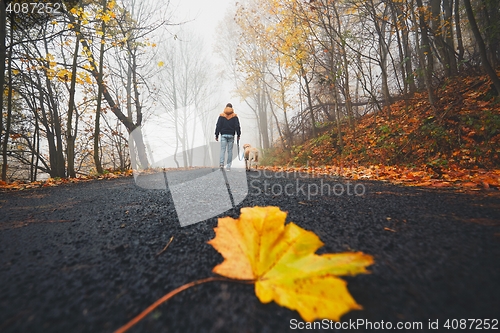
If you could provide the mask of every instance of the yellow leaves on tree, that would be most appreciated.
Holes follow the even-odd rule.
[[[69,82],[71,79],[72,73],[66,69],[63,68],[63,69],[58,70],[56,74],[57,78],[60,82]]]
[[[91,76],[88,73],[84,72],[77,72],[76,83],[81,85],[88,84],[90,85],[94,83],[92,80]],[[70,80],[71,78],[71,73],[69,73],[69,77],[65,79]]]
[[[311,60],[311,56],[315,51],[311,49],[310,36],[316,34],[314,25],[308,24],[314,20],[315,13],[309,9],[309,5],[299,1],[289,0],[254,0],[250,3],[255,3],[255,9],[249,10],[242,6],[241,7],[237,16],[242,18],[236,20],[242,31],[241,38],[255,44],[259,49],[271,51],[271,55],[267,56],[274,61],[286,72],[286,77],[301,76],[310,71],[312,65]],[[239,66],[244,69],[249,68],[263,62],[258,59],[247,65]]]
[[[373,263],[372,257],[361,252],[317,255],[315,251],[324,245],[313,232],[307,231],[292,223],[285,224],[286,214],[277,207],[255,207],[251,208],[242,208],[240,217],[236,220],[229,217],[221,218],[215,231],[217,236],[208,242],[226,258],[222,263],[214,268],[213,272],[233,279],[254,281],[256,294],[262,303],[274,301],[281,305],[298,311],[304,320],[309,321],[326,318],[338,321],[342,315],[351,310],[361,308],[348,292],[345,281],[337,277],[344,275],[354,275],[367,272],[366,267]]]
[[[108,13],[102,13],[102,14],[97,16],[98,19],[100,19],[106,23],[108,23],[110,21],[111,17],[112,16]]]
[[[314,12],[307,9],[300,2],[285,0],[273,0],[270,13],[274,18],[274,22],[268,29],[269,39],[275,49],[279,51],[279,61],[287,67],[291,68],[296,72],[300,74],[306,65],[311,50],[308,41],[308,37],[312,32],[312,26],[308,24],[313,18]]]

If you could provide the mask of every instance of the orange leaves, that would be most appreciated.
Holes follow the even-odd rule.
[[[433,169],[423,166],[419,168],[411,168],[400,166],[395,166],[373,165],[367,167],[356,165],[352,165],[347,167],[328,166],[316,167],[265,167],[265,169],[277,172],[294,172],[308,174],[312,177],[319,176],[335,176],[348,178],[356,180],[382,180],[389,181],[396,184],[405,184],[411,186],[438,187],[453,187],[459,189],[478,189],[482,188],[487,189],[493,188],[500,189],[500,169],[491,170],[475,169],[470,170],[453,167],[446,169],[440,169],[440,174],[436,173]]]
[[[277,207],[254,207],[252,208],[242,208],[240,218],[235,220],[229,217],[219,219],[219,226],[215,228],[216,237],[208,242],[222,254],[225,260],[213,269],[213,272],[233,279],[254,281],[256,294],[263,304],[273,301],[281,305],[298,311],[304,320],[311,321],[324,318],[338,321],[343,314],[353,309],[358,309],[362,307],[356,303],[347,290],[345,282],[337,276],[367,273],[366,266],[373,264],[373,258],[361,252],[317,255],[315,253],[323,244],[315,234],[305,230],[293,223],[285,224],[286,214]]]

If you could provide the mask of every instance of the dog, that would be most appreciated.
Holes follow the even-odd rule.
[[[246,171],[250,171],[252,165],[255,165],[256,170],[259,162],[259,152],[257,148],[253,147],[249,144],[244,144],[243,147],[244,151],[244,155]]]

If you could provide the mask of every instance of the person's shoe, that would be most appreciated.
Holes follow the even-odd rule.
[[[221,168],[219,169],[221,169],[225,168],[224,167],[223,163],[222,165],[221,163],[219,167]]]
[[[231,167],[228,166],[226,169],[226,171],[231,171]]]

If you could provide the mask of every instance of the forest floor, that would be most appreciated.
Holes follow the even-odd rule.
[[[341,122],[340,138],[337,123],[331,120],[317,125],[317,136],[283,150],[279,144],[265,153],[263,163],[275,170],[285,169],[289,171],[306,169],[315,173],[329,173],[334,172],[342,176],[356,179],[387,180],[394,182],[426,187],[500,188],[500,99],[492,94],[492,84],[487,76],[461,76],[443,81],[435,91],[436,104],[432,107],[429,103],[427,92],[417,93],[410,97],[402,99],[379,111],[369,113],[352,120],[350,125],[348,120]]]
[[[137,186],[131,176],[70,184],[0,191],[0,332],[113,332],[166,293],[191,281],[213,276],[212,268],[222,261],[222,256],[207,241],[213,238],[217,217],[185,227],[180,227],[170,190],[147,190]],[[429,322],[437,323],[440,331],[448,331],[444,324],[459,325],[459,320],[490,319],[490,323],[500,319],[500,192],[494,188],[483,188],[473,191],[449,187],[405,186],[366,179],[357,179],[277,173],[266,171],[248,173],[249,194],[237,207],[219,215],[237,217],[242,206],[277,206],[288,213],[288,220],[317,234],[325,245],[319,252],[362,251],[373,256],[375,261],[370,274],[346,278],[350,292],[363,309],[349,312],[341,318],[343,322],[399,323],[421,323],[420,333],[430,331]],[[290,332],[301,319],[297,312],[279,306],[275,303],[261,304],[252,285],[218,281],[195,286],[176,295],[132,328],[129,332]],[[313,193],[307,190],[326,185],[345,190],[341,193]],[[362,332],[371,331],[364,325],[343,331]],[[279,193],[286,186],[298,190]],[[161,252],[172,237],[172,242],[165,251]]]

